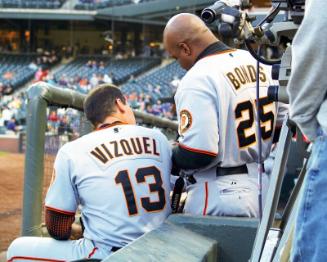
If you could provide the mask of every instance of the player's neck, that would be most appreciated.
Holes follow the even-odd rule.
[[[106,118],[103,123],[99,124],[97,127],[97,129],[101,129],[113,126],[118,124],[122,124],[125,122],[123,121],[119,118],[111,116],[110,116]]]

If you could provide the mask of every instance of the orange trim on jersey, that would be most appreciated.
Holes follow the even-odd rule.
[[[203,211],[203,215],[206,215],[207,211],[208,203],[208,182],[205,182],[205,203]]]
[[[216,156],[219,154],[217,153],[216,153],[208,151],[197,149],[186,146],[180,143],[178,145],[182,148],[184,149],[192,152],[204,154],[212,156]]]
[[[217,55],[225,54],[226,53],[234,52],[238,49],[227,49],[229,50],[225,50],[211,54],[204,57],[199,60],[203,60],[201,59],[205,58]]]
[[[13,257],[10,259],[6,261],[8,262],[14,262],[16,260],[35,260],[40,261],[57,262],[64,262],[67,260],[58,260],[46,258],[42,258],[30,257],[17,256]]]
[[[96,247],[94,247],[90,254],[89,253],[88,258],[91,258],[94,254],[96,251],[97,250],[99,249]]]
[[[47,206],[45,206],[46,209],[60,213],[67,215],[75,215],[75,212],[67,211],[54,208]]]

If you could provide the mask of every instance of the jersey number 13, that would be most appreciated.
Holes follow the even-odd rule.
[[[158,201],[151,201],[149,197],[141,197],[141,203],[142,207],[148,212],[157,212],[161,210],[165,207],[166,202],[165,195],[165,191],[162,185],[163,183],[160,170],[154,166],[140,168],[135,172],[135,177],[138,184],[146,183],[146,178],[152,176],[154,179],[154,183],[149,183],[148,185],[150,193],[156,193],[158,196]],[[115,178],[116,184],[121,184],[124,194],[126,201],[127,208],[130,216],[137,215],[138,213],[138,209],[134,191],[133,187],[128,170],[119,171]]]

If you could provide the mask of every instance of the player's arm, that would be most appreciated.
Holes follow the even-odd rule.
[[[58,240],[66,240],[70,238],[73,223],[75,219],[75,212],[77,208],[78,203],[78,199],[75,192],[74,186],[71,181],[72,181],[70,171],[72,168],[72,162],[69,158],[63,151],[64,150],[59,150],[55,160],[54,169],[52,180],[46,196],[45,203],[45,220],[46,226],[50,236]]]
[[[70,213],[65,214],[55,210],[46,207],[45,212],[45,221],[46,225],[49,235],[55,239],[60,240],[67,240],[70,238],[72,229],[72,225],[75,219],[75,215],[73,214],[68,214]]]
[[[173,148],[173,154],[172,159],[173,163],[173,167],[177,167],[181,169],[198,169],[206,166],[210,164],[215,158],[216,156],[217,155],[209,152],[197,152],[193,149],[188,149],[186,146],[179,144]]]
[[[191,84],[192,88],[179,89],[175,97],[177,106],[177,111],[179,123],[179,132],[180,138],[178,143],[173,150],[173,165],[183,169],[196,169],[204,167],[212,163],[218,154],[218,121],[215,92],[210,90],[210,83],[203,83],[204,79],[192,79],[192,83],[183,82],[183,84]]]

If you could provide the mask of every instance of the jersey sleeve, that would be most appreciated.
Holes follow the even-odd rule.
[[[46,195],[45,204],[47,209],[56,211],[67,215],[71,214],[75,214],[78,205],[78,201],[75,193],[74,186],[71,179],[71,169],[70,160],[66,153],[61,150],[59,150],[54,164],[54,168],[52,180],[50,186]]]
[[[210,90],[210,85],[209,81],[205,82],[203,78],[197,77],[198,78],[186,81],[182,81],[180,90],[178,90],[175,97],[179,124],[179,147],[180,149],[206,156],[215,157],[218,153],[218,143],[219,139],[218,132],[218,126],[217,101],[214,90]]]

